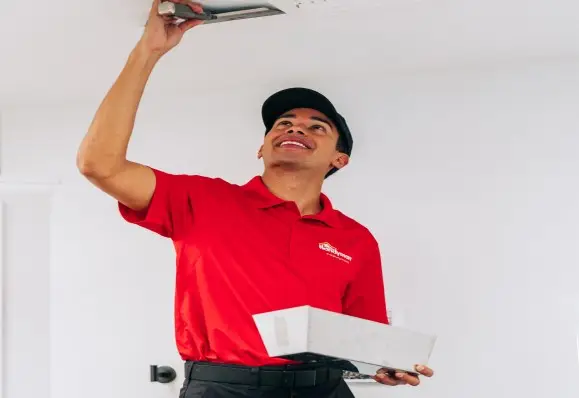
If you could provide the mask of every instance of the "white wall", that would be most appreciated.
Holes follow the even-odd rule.
[[[579,321],[579,159],[576,154],[579,143],[579,63],[550,63],[464,71],[399,75],[312,78],[311,82],[289,82],[313,86],[334,97],[350,122],[356,141],[351,165],[328,181],[327,191],[339,208],[369,226],[381,242],[388,294],[396,318],[409,327],[439,334],[440,338],[431,362],[438,374],[418,389],[363,385],[355,388],[358,397],[485,398],[489,397],[568,398],[579,396],[579,368],[577,346]],[[5,179],[13,181],[60,181],[53,199],[51,250],[51,397],[74,398],[82,391],[83,398],[136,396],[154,398],[174,397],[178,388],[148,384],[149,363],[179,363],[173,348],[172,327],[173,254],[170,243],[119,220],[115,203],[80,179],[74,167],[76,149],[101,98],[86,103],[3,109],[2,165]],[[131,158],[171,171],[218,175],[241,183],[262,170],[255,156],[263,131],[259,118],[260,101],[276,87],[268,86],[193,95],[169,93],[159,97],[145,96],[130,152]]]
[[[44,396],[50,385],[50,333],[50,282],[49,278],[50,266],[50,194],[45,189],[29,188],[16,190],[0,183],[0,203],[3,213],[1,228],[0,261],[2,276],[2,350],[2,372],[0,397],[7,398]]]

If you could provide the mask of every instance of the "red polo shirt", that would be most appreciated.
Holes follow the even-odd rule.
[[[295,203],[282,200],[273,195],[258,176],[242,186],[229,183],[221,179],[192,175],[175,175],[155,170],[156,188],[149,207],[144,211],[136,212],[119,203],[119,208],[124,219],[171,239],[176,251],[175,334],[178,351],[183,359],[243,364],[253,366],[283,364],[290,361],[268,356],[252,318],[252,314],[306,305],[388,324],[380,255],[377,242],[366,228],[334,209],[326,195],[321,196],[323,210],[317,215],[301,216]]]

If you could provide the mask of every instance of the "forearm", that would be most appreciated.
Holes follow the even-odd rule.
[[[131,53],[122,71],[100,105],[86,134],[80,146],[77,159],[78,168],[85,174],[106,177],[112,174],[126,162],[127,149],[134,126],[137,110],[146,85],[154,67],[159,59],[159,56],[137,45]]]

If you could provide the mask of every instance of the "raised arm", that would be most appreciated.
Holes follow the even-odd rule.
[[[156,182],[155,172],[147,166],[129,161],[126,156],[128,145],[133,131],[136,114],[146,85],[153,69],[162,56],[179,43],[187,30],[202,23],[202,21],[188,21],[176,26],[170,21],[157,15],[158,0],[154,0],[146,27],[143,35],[131,53],[122,71],[101,103],[81,144],[77,156],[77,166],[80,172],[96,186],[126,206],[137,211],[147,207],[155,190]],[[196,12],[204,11],[199,5],[185,0],[176,1],[187,4]]]

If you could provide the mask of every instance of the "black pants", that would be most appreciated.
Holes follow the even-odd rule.
[[[185,367],[185,380],[180,392],[179,398],[355,398],[345,381],[334,372],[333,376],[324,378],[314,383],[291,383],[286,382],[280,383],[260,383],[258,376],[250,382],[243,377],[235,377],[229,380],[226,376],[232,368],[244,375],[250,368],[234,365],[216,365],[199,362],[186,362]],[[321,365],[294,365],[290,367],[261,367],[258,371],[283,372],[289,376],[285,380],[295,380],[293,372],[303,373],[312,369],[316,369],[323,374],[325,368]],[[204,370],[201,377],[196,377],[195,366],[203,366]],[[296,375],[298,380],[301,375]]]

